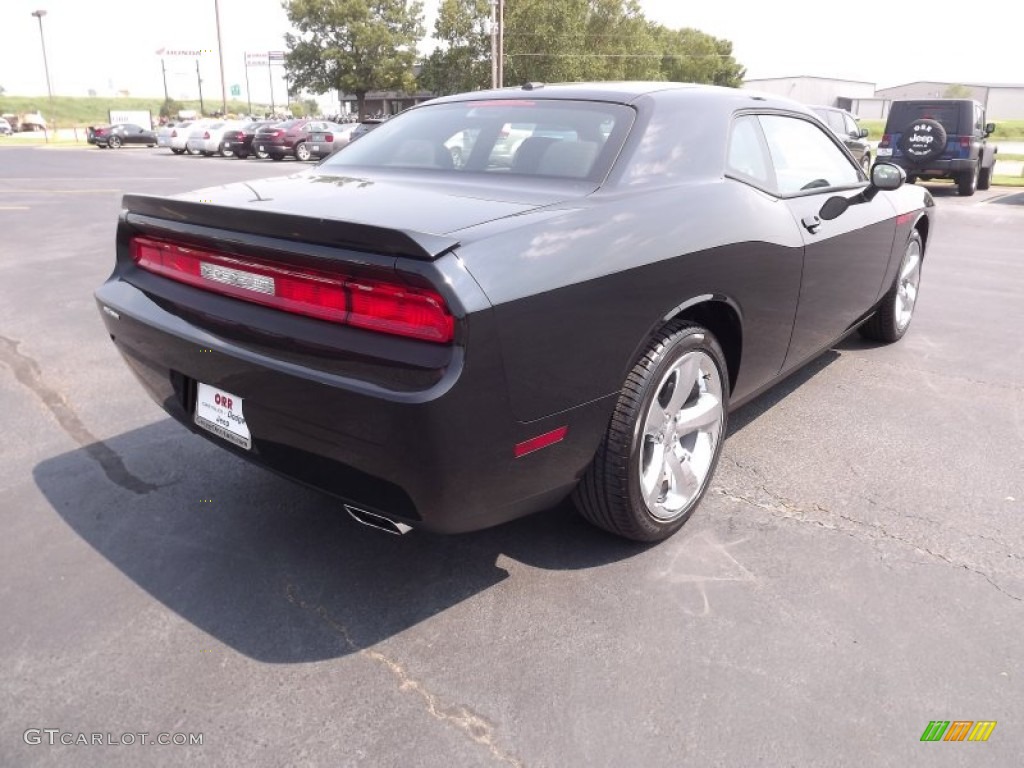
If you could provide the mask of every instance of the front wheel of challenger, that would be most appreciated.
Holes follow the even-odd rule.
[[[919,232],[915,228],[909,236],[895,280],[876,311],[859,329],[860,334],[867,339],[888,343],[893,343],[901,339],[910,326],[919,293],[924,246]]]
[[[729,383],[724,355],[712,333],[696,325],[676,324],[668,326],[654,336],[627,378],[619,396],[610,425],[590,466],[574,492],[574,501],[583,516],[596,525],[618,535],[638,541],[651,542],[666,539],[684,524],[705,494],[718,461],[726,432]]]

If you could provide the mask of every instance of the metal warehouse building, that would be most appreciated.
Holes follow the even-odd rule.
[[[808,105],[834,106],[846,109],[862,118],[881,119],[886,117],[891,100],[904,99],[943,98],[950,90],[966,88],[972,98],[986,106],[987,118],[994,121],[1017,119],[1024,119],[1024,85],[955,83],[931,81],[920,81],[878,90],[875,83],[813,76],[796,76],[779,78],[753,79],[744,82],[743,87],[792,99]]]
[[[942,98],[952,88],[964,88],[970,92],[970,97],[986,106],[987,118],[995,121],[1024,119],[1024,85],[954,83],[922,81],[877,90],[876,96],[887,100],[908,99]]]

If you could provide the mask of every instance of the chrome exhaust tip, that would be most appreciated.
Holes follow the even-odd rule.
[[[362,524],[393,535],[403,535],[411,531],[412,527],[403,523],[397,522],[378,514],[361,509],[347,504],[343,504],[344,508],[353,519]]]

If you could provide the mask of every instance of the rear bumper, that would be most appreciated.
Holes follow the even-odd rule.
[[[904,169],[906,173],[918,176],[944,176],[958,174],[964,172],[973,172],[978,164],[978,160],[968,158],[930,161],[922,164],[916,164],[908,161],[902,157],[878,157],[879,161],[891,163],[899,166]]]
[[[412,388],[388,388],[353,375],[361,362],[339,372],[303,366],[260,349],[213,334],[170,312],[141,289],[115,276],[95,292],[109,335],[146,391],[169,415],[193,431],[241,457],[355,505],[417,527],[450,534],[483,528],[549,507],[567,495],[588,464],[608,420],[612,404],[605,399],[527,425],[516,421],[511,411],[499,353],[490,309],[473,313],[473,364],[466,362],[462,347],[451,348],[451,358],[434,379],[410,377]],[[252,450],[239,449],[194,424],[196,382],[211,384],[243,399],[244,414],[252,436]],[[520,458],[514,458],[514,445],[565,425],[569,427],[565,441]]]

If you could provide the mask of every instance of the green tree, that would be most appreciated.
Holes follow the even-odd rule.
[[[659,78],[671,81],[713,84],[722,86],[737,87],[741,84],[745,75],[745,69],[737,63],[732,55],[732,42],[717,38],[692,28],[674,30],[658,25],[653,27],[653,34],[662,55]]]
[[[360,118],[365,117],[365,97],[370,90],[383,89],[411,90],[414,86],[413,66],[416,58],[416,43],[424,35],[422,3],[418,0],[284,0],[284,8],[297,34],[286,33],[287,65],[293,90],[306,89],[318,94],[336,90],[355,95]]]
[[[491,40],[489,28],[490,12],[490,0],[442,0],[434,28],[434,37],[442,43],[423,63],[418,78],[420,85],[427,90],[442,95],[469,91],[489,87],[491,80]]]
[[[530,81],[555,82],[590,80],[675,80],[738,86],[745,70],[733,59],[731,43],[693,29],[673,30],[647,20],[636,0],[517,0],[507,6],[505,32],[506,84]]]
[[[159,110],[159,116],[166,118],[176,117],[178,113],[182,108],[181,104],[172,99],[168,98],[162,104]]]
[[[943,93],[943,98],[960,99],[965,99],[972,98],[973,94],[971,89],[964,85],[958,84],[954,84],[947,87]]]

